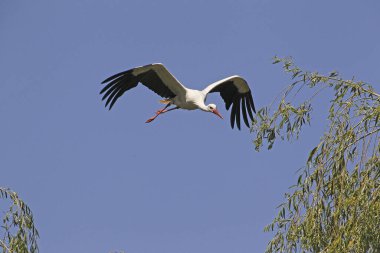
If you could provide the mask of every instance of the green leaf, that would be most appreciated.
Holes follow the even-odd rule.
[[[314,155],[318,148],[318,146],[317,146],[314,148],[313,149],[309,154],[309,156],[307,162],[311,162],[311,160],[312,160]]]

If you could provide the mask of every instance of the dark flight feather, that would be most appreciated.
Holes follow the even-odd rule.
[[[234,128],[235,122],[240,131],[240,113],[242,113],[244,122],[249,128],[248,116],[249,114],[250,119],[253,120],[253,115],[252,111],[255,112],[255,108],[253,102],[252,96],[250,91],[243,93],[239,92],[238,88],[232,80],[220,84],[215,87],[209,91],[211,93],[215,92],[219,92],[226,105],[226,110],[229,110],[232,104],[230,123],[232,128]],[[240,102],[241,106],[242,112],[240,112]],[[248,115],[247,114],[248,111]]]
[[[164,98],[172,98],[176,96],[173,91],[170,90],[160,78],[155,70],[151,69],[145,72],[135,75],[133,73],[133,69],[124,71],[114,75],[104,80],[102,83],[107,85],[100,91],[100,95],[104,93],[102,100],[107,99],[105,104],[106,108],[109,104],[109,109],[111,109],[120,96],[125,92],[132,88],[136,87],[140,83],[147,87],[154,92]],[[151,65],[146,65],[146,67]]]

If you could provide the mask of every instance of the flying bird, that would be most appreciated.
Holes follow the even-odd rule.
[[[118,99],[127,91],[135,87],[140,83],[147,87],[163,98],[160,102],[167,105],[162,109],[157,111],[155,115],[147,120],[146,123],[152,122],[158,116],[173,110],[180,109],[192,110],[199,109],[206,112],[210,112],[218,116],[223,119],[215,104],[210,104],[206,105],[205,102],[209,93],[219,92],[225,103],[226,111],[232,106],[230,121],[232,129],[235,123],[240,130],[241,109],[243,119],[246,126],[249,127],[248,116],[253,121],[253,112],[255,112],[255,108],[250,88],[245,80],[237,75],[231,76],[208,85],[205,89],[199,90],[189,89],[182,84],[160,63],[155,63],[138,67],[113,75],[102,82],[106,86],[100,91],[100,95],[104,93],[102,100],[106,100],[105,107],[109,106],[109,111]],[[175,107],[168,109],[173,104]]]

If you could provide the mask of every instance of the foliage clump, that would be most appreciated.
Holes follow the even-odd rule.
[[[33,216],[31,211],[27,205],[18,197],[17,193],[9,189],[0,187],[0,199],[4,204],[8,199],[11,202],[8,208],[1,204],[2,220],[2,224],[0,230],[0,249],[2,253],[38,253],[37,239],[39,238],[38,232],[34,225]]]
[[[327,129],[320,141],[311,151],[304,167],[301,171],[296,184],[292,188],[291,192],[285,194],[285,201],[279,207],[279,212],[271,224],[266,227],[265,231],[275,231],[274,236],[268,245],[266,252],[380,252],[380,140],[379,136],[380,128],[380,96],[368,83],[352,80],[343,80],[336,71],[325,75],[315,72],[306,72],[297,67],[290,58],[275,58],[273,63],[282,63],[284,71],[292,75],[293,82],[282,94],[281,98],[277,100],[278,106],[273,112],[272,105],[259,110],[253,122],[252,130],[255,134],[254,145],[258,151],[266,142],[270,150],[278,138],[285,139],[297,138],[303,126],[311,122],[312,102],[314,97],[320,95],[321,89],[332,89],[333,93],[328,112]],[[300,97],[304,88],[311,88],[315,92],[297,106],[288,101],[289,97]]]

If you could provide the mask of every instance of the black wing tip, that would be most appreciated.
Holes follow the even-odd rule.
[[[100,90],[99,95],[103,94],[108,88],[109,87],[103,87],[101,91]],[[104,99],[103,97],[102,101]]]
[[[240,117],[241,110],[240,109],[240,99],[242,98],[237,98],[236,101],[237,106],[236,107],[236,123],[239,130],[241,129],[240,120],[241,120]]]
[[[241,103],[242,107],[242,109],[243,119],[246,126],[249,127],[247,112],[246,104],[245,99],[246,101],[245,97],[242,97]]]
[[[230,120],[230,124],[232,129],[234,129],[235,121],[235,112],[236,114],[235,109],[235,104],[233,103],[231,111]]]
[[[249,92],[249,97],[251,104],[252,109],[255,114],[256,112],[256,111],[253,99],[251,92]]]
[[[120,95],[120,87],[120,82],[132,76],[133,77],[132,73],[133,69],[131,69],[126,71],[120,72],[108,78],[101,82],[101,84],[105,84],[107,85],[103,87],[99,93],[100,95],[104,93],[105,93],[102,98],[102,101],[107,100],[105,104],[105,107],[109,106],[108,110],[111,110],[113,106],[116,101],[120,96],[122,93]]]
[[[250,127],[247,112],[248,112],[250,119],[253,120],[253,118],[252,111],[256,113],[255,108],[253,104],[253,100],[251,95],[249,91],[248,93],[242,94],[232,102],[231,118],[230,121],[232,129],[234,129],[235,122],[239,132],[241,129],[241,115],[242,113],[244,125],[245,124],[249,129]]]
[[[128,69],[130,70],[123,71],[113,75],[107,78],[103,81],[100,83],[103,84],[110,82],[115,79],[121,76],[125,75],[132,74],[132,71],[135,69]]]
[[[107,111],[111,110],[112,107],[110,105],[109,107],[107,103],[103,106],[109,110]]]
[[[105,84],[111,81],[116,78],[114,74],[113,76],[111,76],[102,81],[101,84]],[[117,73],[116,75],[118,75]]]

